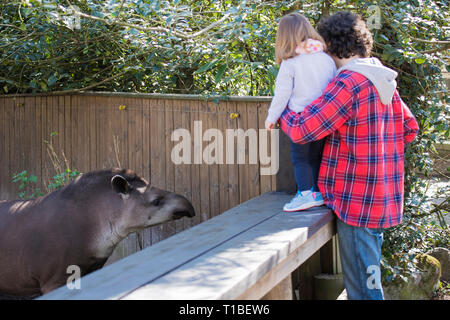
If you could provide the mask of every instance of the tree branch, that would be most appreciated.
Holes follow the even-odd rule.
[[[101,81],[86,87],[77,89],[70,90],[54,91],[46,92],[47,95],[56,95],[63,94],[74,93],[87,90],[98,86],[104,83],[108,82],[117,78],[127,73],[127,71],[124,71],[122,72],[107,78]]]
[[[419,42],[427,43],[432,44],[440,44],[449,45],[450,43],[450,41],[440,40],[428,40],[422,39],[411,37],[411,41],[412,40]]]
[[[419,53],[423,54],[428,54],[437,52],[444,51],[450,48],[450,41],[449,44],[445,45],[441,47],[436,48],[428,50],[426,50]]]
[[[191,34],[186,33],[161,27],[143,27],[138,25],[126,23],[121,21],[116,21],[116,19],[113,21],[106,19],[89,15],[81,12],[76,13],[81,17],[106,23],[108,25],[118,25],[128,27],[147,32],[152,32],[154,31],[159,32],[163,32],[169,34],[171,33],[177,36],[186,40],[192,39],[197,37],[207,32],[223,22],[228,18],[229,18],[231,14],[226,14],[220,19],[214,22],[208,26],[203,29]]]

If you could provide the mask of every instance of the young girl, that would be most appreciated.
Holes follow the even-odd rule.
[[[276,61],[280,68],[276,79],[274,96],[269,109],[265,125],[267,130],[271,130],[286,107],[298,113],[302,112],[304,108],[320,96],[330,81],[336,75],[336,67],[333,59],[324,52],[325,44],[322,38],[303,15],[296,13],[289,13],[280,20],[276,38],[275,53]],[[323,198],[318,189],[317,184],[323,146],[323,140],[304,144],[296,144],[291,141],[291,154],[298,191],[295,197],[283,207],[284,211],[299,211],[323,204]]]

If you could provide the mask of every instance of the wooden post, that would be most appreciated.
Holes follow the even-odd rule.
[[[266,294],[266,295],[261,298],[261,300],[291,300],[293,299],[292,288],[292,282],[291,275],[289,275],[278,284]]]
[[[333,239],[332,239],[326,243],[320,250],[320,254],[321,270],[322,273],[330,274],[334,274],[334,269],[335,261],[333,261]]]

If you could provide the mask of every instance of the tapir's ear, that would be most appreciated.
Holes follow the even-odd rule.
[[[128,198],[131,187],[131,186],[123,176],[119,175],[112,176],[111,183],[113,190],[122,196],[122,198]]]

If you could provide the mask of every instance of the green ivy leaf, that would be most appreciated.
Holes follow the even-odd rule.
[[[225,64],[223,65],[221,65],[218,70],[215,76],[215,79],[216,83],[219,83],[222,78],[227,67],[227,65]]]
[[[421,65],[419,64],[422,64],[426,62],[426,59],[424,58],[417,58],[414,60],[417,64]]]
[[[58,80],[56,76],[53,74],[48,78],[47,83],[49,87],[53,86],[57,81]]]
[[[210,69],[220,60],[217,59],[215,59],[205,64],[196,71],[195,72],[196,74],[204,72]]]

